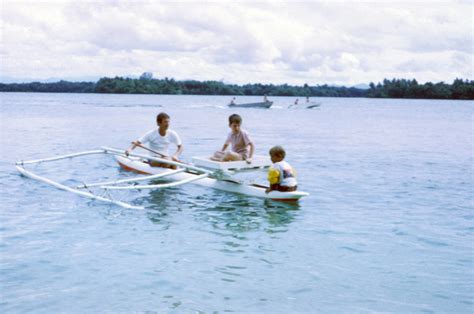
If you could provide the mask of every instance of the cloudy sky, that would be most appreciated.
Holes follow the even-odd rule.
[[[325,2],[307,1],[254,2],[250,1],[230,2],[186,1],[23,1],[1,0],[1,82],[51,79],[92,80],[105,76],[137,76],[146,71],[153,72],[155,78],[170,77],[177,79],[216,80],[240,84],[250,82],[304,84],[336,84],[349,85],[380,81],[384,78],[416,78],[419,82],[432,81],[451,81],[457,77],[474,79],[473,7],[473,1],[382,1],[361,3],[352,1]]]

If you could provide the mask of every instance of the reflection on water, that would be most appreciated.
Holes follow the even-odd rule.
[[[198,187],[189,186],[164,189],[150,190],[148,194],[139,200],[147,205],[149,212],[149,218],[155,223],[161,223],[163,216],[171,215],[177,211],[187,211],[193,217],[199,221],[203,221],[213,228],[209,231],[228,231],[234,234],[239,234],[256,230],[263,230],[269,233],[285,232],[288,226],[294,219],[301,206],[297,203],[288,203],[256,198],[232,193]]]
[[[185,206],[188,195],[179,187],[172,187],[164,189],[157,189],[147,190],[147,195],[143,197],[142,201],[146,204],[147,208],[158,210],[162,212],[165,215],[170,212],[181,209]],[[150,184],[157,184],[155,182]]]

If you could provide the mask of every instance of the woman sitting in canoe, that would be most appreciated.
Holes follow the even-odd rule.
[[[156,119],[158,127],[158,129],[151,130],[134,142],[130,148],[126,150],[125,155],[129,153],[138,146],[143,148],[149,151],[151,156],[157,157],[179,162],[178,156],[183,152],[183,146],[180,138],[177,133],[169,128],[170,122],[170,116],[163,112],[158,114]],[[156,167],[175,168],[177,167],[155,161],[149,161],[149,165]],[[177,146],[177,150],[173,155],[169,155],[169,144],[173,144]],[[146,144],[149,143],[149,149],[141,145]]]
[[[248,163],[251,163],[252,158],[255,148],[254,144],[249,135],[247,131],[241,129],[242,118],[236,114],[232,114],[229,118],[229,126],[231,130],[221,150],[214,153],[214,155],[210,158],[213,160],[222,162],[231,161],[240,161],[244,160]],[[226,151],[229,145],[231,145],[231,151]]]

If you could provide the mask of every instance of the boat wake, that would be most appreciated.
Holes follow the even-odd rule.
[[[212,108],[221,109],[225,109],[229,108],[227,106],[219,105],[203,104],[201,105],[190,105],[186,107],[189,108]]]
[[[121,108],[156,108],[163,107],[162,105],[158,104],[119,104],[113,105],[105,104],[92,104],[95,105],[97,107],[102,107]]]

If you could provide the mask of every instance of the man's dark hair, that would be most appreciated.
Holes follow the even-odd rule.
[[[163,112],[162,112],[158,114],[156,119],[157,123],[162,123],[160,122],[164,119],[169,119],[170,117],[169,115]]]
[[[275,146],[271,148],[269,152],[270,155],[273,156],[277,155],[281,157],[281,158],[285,158],[286,154],[285,150],[280,146]]]
[[[236,114],[233,114],[229,116],[229,124],[236,123],[240,124],[242,123],[242,119],[240,115]]]

